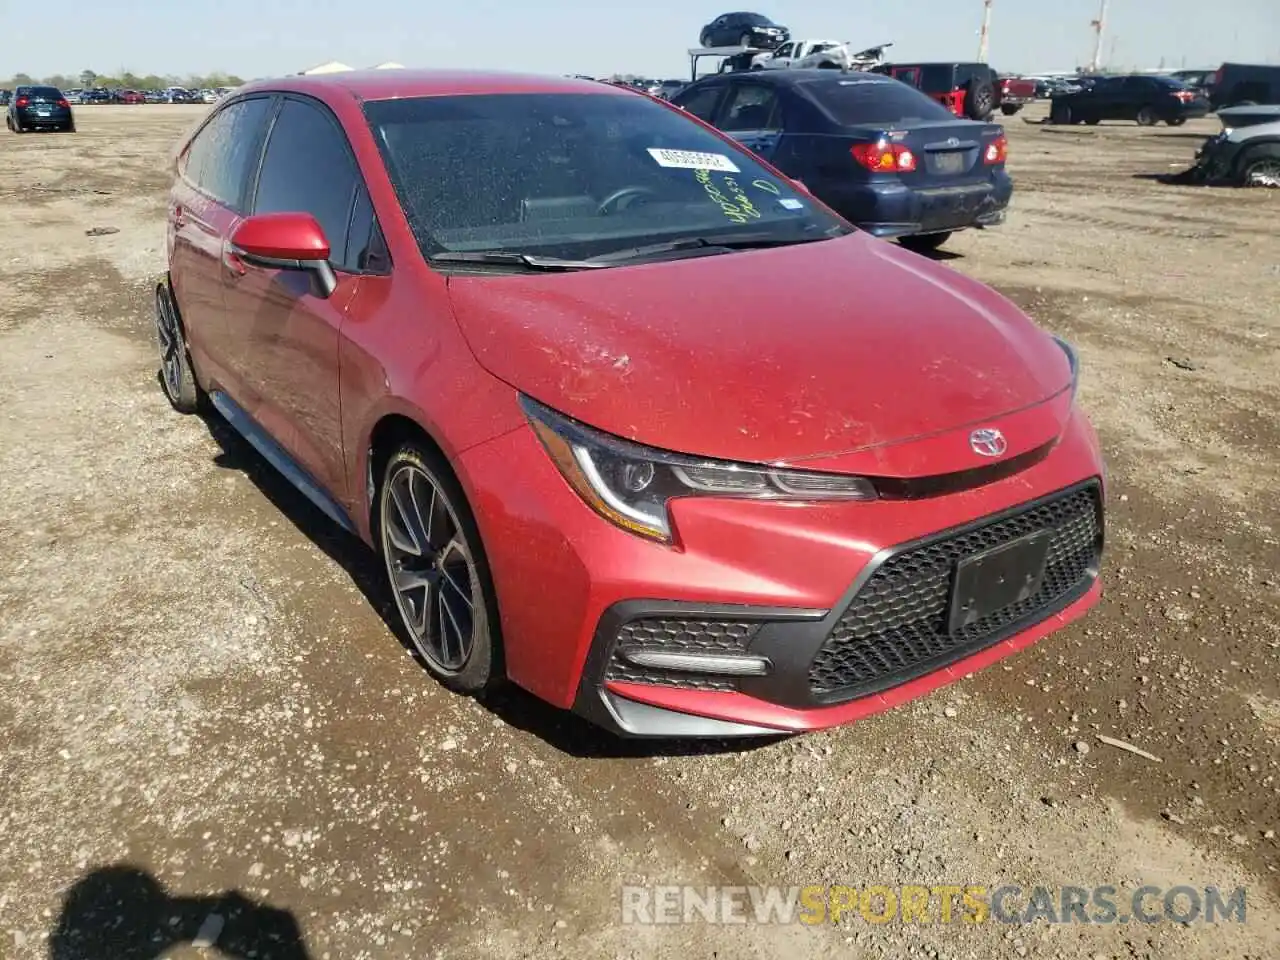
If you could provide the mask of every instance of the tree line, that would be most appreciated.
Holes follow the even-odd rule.
[[[171,87],[182,87],[188,89],[211,89],[219,87],[237,87],[244,83],[243,79],[233,74],[216,72],[208,75],[137,75],[123,69],[112,75],[99,74],[91,70],[85,70],[76,76],[60,74],[37,78],[24,73],[15,74],[8,82],[0,83],[0,87],[10,89],[22,85],[44,84],[62,89],[87,89],[94,88],[148,90],[161,90]]]

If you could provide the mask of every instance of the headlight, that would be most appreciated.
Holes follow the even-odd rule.
[[[1073,401],[1077,390],[1079,377],[1079,364],[1078,355],[1074,347],[1068,341],[1053,335],[1053,339],[1066,355],[1069,363],[1071,376],[1071,394]]]
[[[607,520],[628,531],[663,542],[672,540],[668,504],[675,497],[701,496],[800,501],[837,500],[873,500],[877,495],[873,484],[865,478],[706,459],[668,452],[617,438],[559,414],[530,398],[521,397],[522,406],[531,424],[559,471],[584,501]]]

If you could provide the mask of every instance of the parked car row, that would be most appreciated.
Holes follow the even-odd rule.
[[[155,103],[180,104],[213,104],[230,92],[230,88],[203,89],[195,90],[179,87],[170,87],[163,90],[149,89],[142,90],[122,88],[110,89],[106,88],[72,89],[64,92],[68,102],[79,105],[100,104],[132,104]]]

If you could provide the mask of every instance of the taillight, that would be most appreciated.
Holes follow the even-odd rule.
[[[989,165],[996,164],[1001,164],[1005,162],[1007,158],[1007,154],[1008,144],[1006,136],[1002,134],[986,146],[984,153],[984,163]]]
[[[856,161],[869,170],[882,173],[911,172],[916,170],[916,158],[913,152],[902,144],[890,143],[883,139],[877,142],[866,144],[855,144],[850,148],[850,152]]]
[[[64,98],[60,98],[57,102],[57,106],[64,108],[69,108],[69,102]]]
[[[1175,91],[1174,96],[1181,102],[1186,103],[1192,101],[1195,95],[1189,91]]]
[[[26,107],[29,103],[29,99],[25,96],[17,98],[14,104],[18,107]]]

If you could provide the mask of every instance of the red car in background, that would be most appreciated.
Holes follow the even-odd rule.
[[[117,102],[123,104],[141,104],[147,102],[144,94],[138,91],[130,90],[122,90],[116,95]]]
[[[168,217],[169,274],[155,293],[163,386],[177,410],[215,409],[328,516],[376,550],[405,637],[430,672],[453,689],[476,694],[503,678],[626,736],[731,736],[803,731],[847,722],[933,689],[1025,646],[1082,614],[1100,595],[1104,474],[1095,435],[1076,403],[1077,355],[993,291],[930,260],[858,232],[773,168],[680,109],[604,83],[469,73],[375,71],[252,83],[223,100],[180,149]]]

